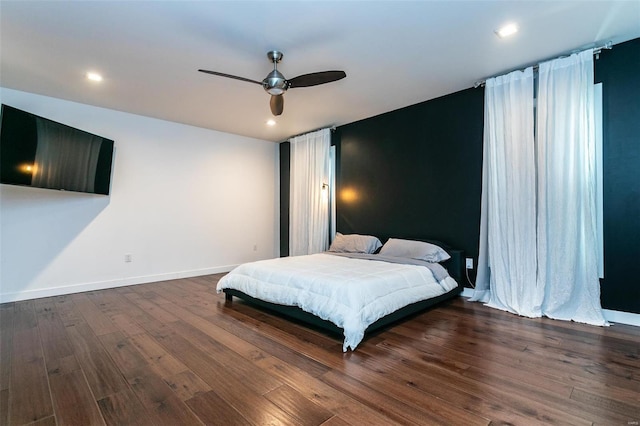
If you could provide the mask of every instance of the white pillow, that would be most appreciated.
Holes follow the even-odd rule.
[[[436,245],[424,242],[412,240],[407,240],[390,238],[384,245],[380,251],[379,255],[410,258],[435,263],[444,261],[450,259],[450,255],[442,248]]]
[[[329,249],[330,252],[351,253],[364,253],[371,254],[381,247],[382,245],[379,239],[373,236],[354,234],[344,235],[338,232]]]

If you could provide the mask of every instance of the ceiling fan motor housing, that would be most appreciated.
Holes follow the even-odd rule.
[[[280,95],[288,89],[288,85],[287,81],[281,73],[276,69],[268,74],[266,78],[262,81],[263,87],[269,94],[274,95]]]

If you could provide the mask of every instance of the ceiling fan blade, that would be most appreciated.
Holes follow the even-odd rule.
[[[284,105],[284,98],[282,94],[278,95],[272,95],[270,101],[270,107],[271,111],[274,116],[278,116],[282,114]]]
[[[314,86],[331,82],[339,80],[346,77],[346,73],[343,71],[322,71],[324,72],[319,72],[301,75],[288,80],[289,88],[304,87]]]
[[[257,84],[262,85],[262,82],[257,81],[237,76],[227,74],[214,71],[200,69],[197,71],[201,72],[214,75],[230,78],[242,81],[244,81]]]

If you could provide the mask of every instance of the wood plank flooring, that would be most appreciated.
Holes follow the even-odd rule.
[[[340,339],[252,307],[236,299],[230,304],[214,291],[221,274],[4,304],[0,308],[0,425],[380,425],[486,425],[491,424],[640,425],[640,328],[622,325],[602,328],[545,319],[525,319],[458,298],[367,337],[355,352],[342,353]]]

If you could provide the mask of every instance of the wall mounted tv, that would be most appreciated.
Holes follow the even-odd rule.
[[[2,105],[0,131],[0,183],[51,189],[109,195],[114,141],[5,105]]]

